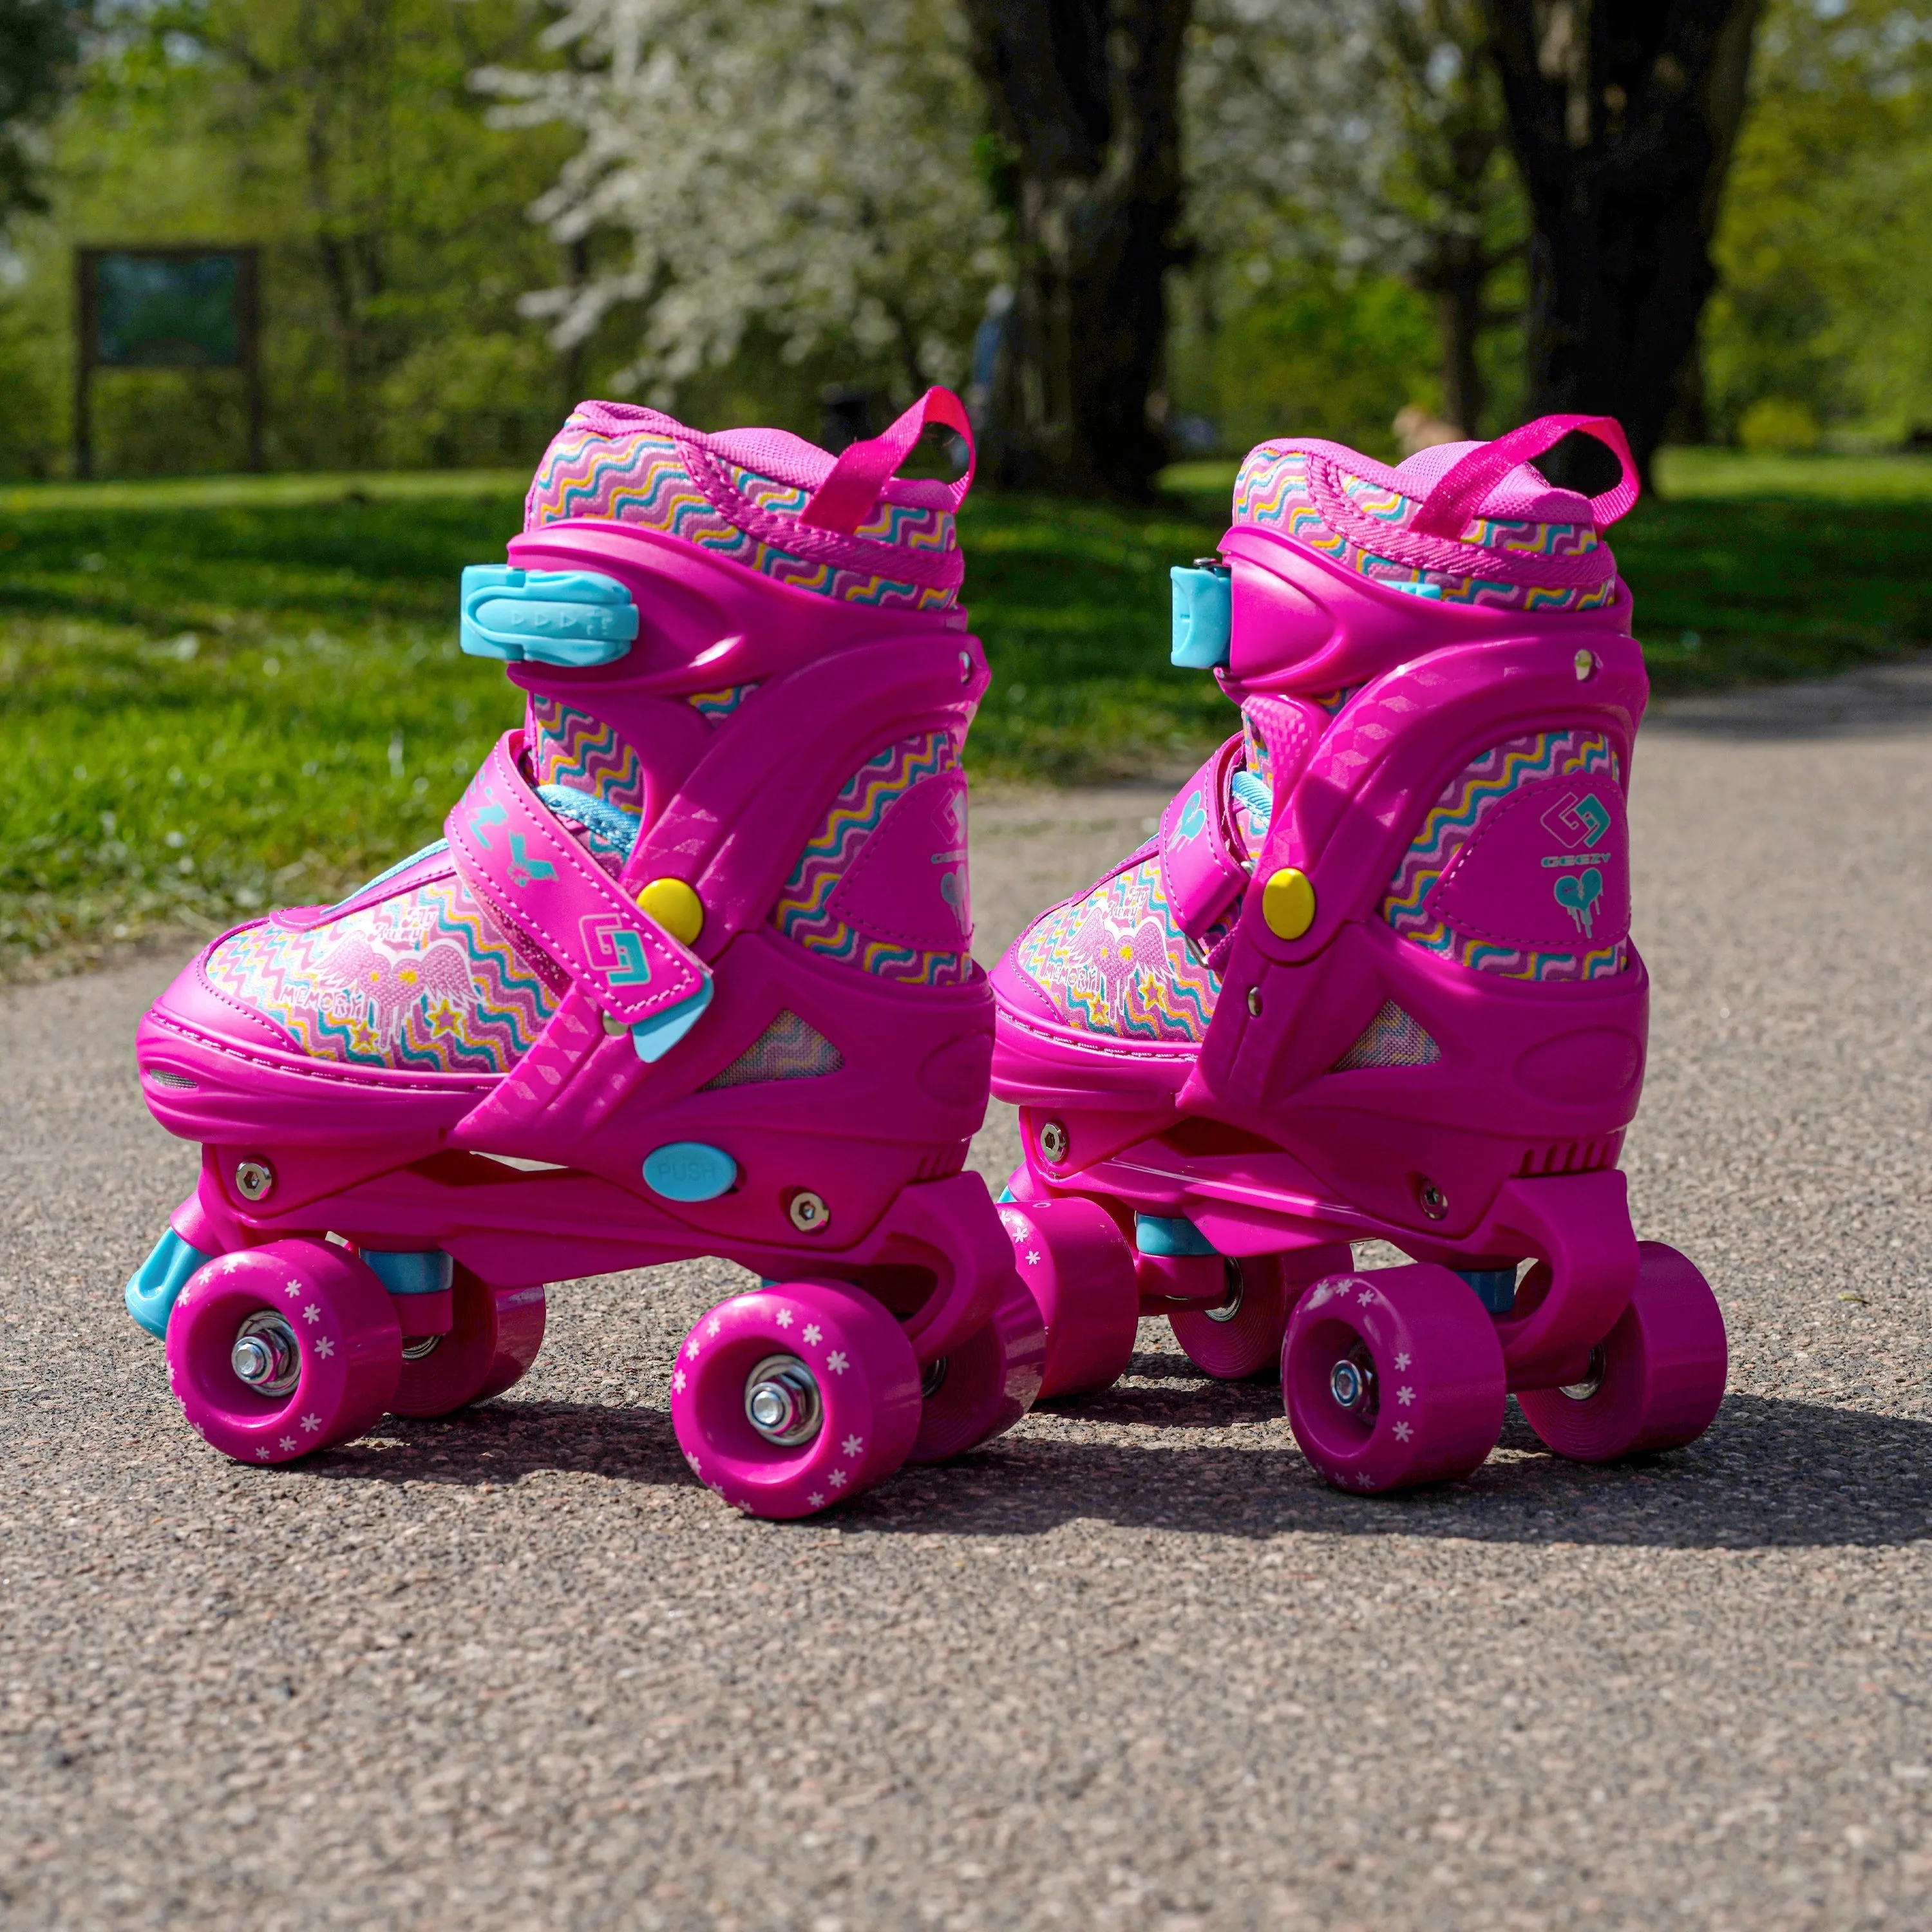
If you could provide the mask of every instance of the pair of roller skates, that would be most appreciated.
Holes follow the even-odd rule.
[[[702,435],[650,410],[583,404],[541,464],[508,564],[464,572],[463,647],[502,662],[527,704],[428,847],[334,906],[280,911],[214,941],[143,1019],[136,1055],[156,1118],[205,1150],[200,1183],[127,1289],[193,1425],[231,1456],[278,1464],[364,1432],[382,1414],[440,1415],[507,1390],[536,1358],[550,1280],[722,1254],[761,1277],[699,1320],[672,1371],[673,1424],[698,1478],[750,1513],[800,1516],[997,1436],[1041,1394],[1100,1385],[1125,1368],[1142,1309],[1157,1307],[1210,1373],[1248,1374],[1282,1354],[1296,1434],[1330,1478],[1367,1490],[1461,1473],[1494,1442],[1506,1383],[1566,1418],[1539,1429],[1567,1453],[1608,1454],[1694,1435],[1716,1405],[1690,1333],[1716,1311],[1688,1263],[1634,1244],[1612,1162],[1641,1076],[1645,982],[1629,948],[1622,796],[1644,684],[1623,594],[1594,524],[1621,512],[1529,483],[1508,440],[1418,479],[1319,445],[1264,447],[1246,470],[1224,563],[1184,577],[1189,662],[1218,662],[1245,724],[1170,809],[1156,845],[1024,936],[990,983],[971,960],[962,744],[988,674],[962,609],[955,515],[968,487],[896,478],[927,422],[970,434],[956,399],[936,390],[881,436],[832,457],[779,431]],[[990,1084],[1022,1102],[1028,1158],[999,1207],[963,1164]],[[1347,1244],[1381,1235],[1420,1264],[1355,1274]],[[1550,887],[1585,937],[1566,950],[1518,874]],[[1430,544],[1462,568],[1405,562]]]

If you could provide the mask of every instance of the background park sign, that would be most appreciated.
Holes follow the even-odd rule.
[[[92,471],[91,388],[96,370],[112,368],[237,368],[247,384],[248,468],[259,472],[262,467],[263,403],[259,356],[258,250],[252,246],[79,248],[75,256],[76,346],[74,425],[76,474],[85,478]]]

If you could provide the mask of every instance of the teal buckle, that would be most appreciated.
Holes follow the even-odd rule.
[[[590,571],[529,572],[502,566],[472,566],[463,569],[459,640],[464,653],[508,662],[535,661],[573,668],[604,664],[624,657],[639,632],[638,614],[629,592],[620,582],[602,573]]]
[[[1193,567],[1172,567],[1173,621],[1171,660],[1178,667],[1210,669],[1228,664],[1230,654],[1232,575],[1226,568],[1208,560]]]

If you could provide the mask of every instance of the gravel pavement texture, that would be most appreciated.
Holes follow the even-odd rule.
[[[1205,1383],[1154,1322],[1130,1377],[1100,1398],[1058,1406],[956,1466],[905,1473],[834,1515],[787,1527],[739,1519],[688,1478],[668,1420],[667,1365],[688,1323],[744,1277],[721,1263],[563,1286],[539,1364],[509,1396],[446,1422],[405,1424],[286,1469],[232,1466],[187,1430],[120,1290],[194,1178],[196,1156],[151,1123],[131,1076],[132,1028],[176,958],[0,994],[0,1924],[6,1927],[862,1928],[1824,1928],[1932,1924],[1932,1498],[1927,1489],[1932,1281],[1932,671],[1698,704],[1648,727],[1635,764],[1639,934],[1656,982],[1649,1087],[1627,1154],[1640,1233],[1681,1246],[1710,1274],[1731,1327],[1732,1393],[1702,1442],[1638,1466],[1582,1468],[1547,1456],[1514,1411],[1501,1448],[1469,1482],[1401,1500],[1345,1498],[1313,1477],[1267,1387]],[[982,956],[1138,839],[1162,794],[1126,789],[992,800],[975,819]],[[998,1108],[978,1147],[989,1174],[1013,1159],[1012,1120]]]

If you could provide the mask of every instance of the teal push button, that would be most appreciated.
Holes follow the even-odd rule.
[[[1137,1213],[1136,1217],[1136,1248],[1139,1252],[1162,1258],[1212,1256],[1217,1252],[1191,1221],[1182,1217],[1160,1217]]]
[[[1232,576],[1226,568],[1208,561],[1191,567],[1174,566],[1171,570],[1173,619],[1172,661],[1176,666],[1208,669],[1228,664],[1230,648]]]
[[[642,1172],[646,1184],[663,1198],[693,1204],[716,1198],[728,1192],[736,1183],[738,1172],[736,1160],[722,1149],[702,1143],[681,1142],[660,1146],[644,1160]]]
[[[502,566],[466,566],[462,574],[459,642],[464,653],[510,662],[533,661],[574,668],[612,662],[626,656],[638,633],[639,616],[628,589],[614,578],[591,571],[530,572]]]

